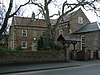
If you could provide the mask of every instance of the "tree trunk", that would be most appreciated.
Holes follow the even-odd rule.
[[[5,30],[6,29],[9,18],[9,16],[11,12],[13,3],[13,0],[10,0],[9,7],[5,17],[4,22],[1,29],[0,30],[0,39],[2,39],[2,34]]]
[[[51,35],[52,37],[51,32],[51,25],[50,21],[49,12],[47,0],[45,0],[45,7],[44,7],[46,12],[45,16],[45,20],[47,25],[47,38],[49,42],[52,38]]]

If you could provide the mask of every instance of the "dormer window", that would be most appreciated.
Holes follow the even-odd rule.
[[[83,24],[83,17],[80,17],[79,15],[78,20],[78,24]]]

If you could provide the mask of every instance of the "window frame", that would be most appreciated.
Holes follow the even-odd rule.
[[[84,20],[83,22],[83,17],[82,16],[78,16],[78,24],[83,24]]]
[[[82,35],[81,38],[81,51],[84,47],[85,49],[85,35]]]
[[[22,37],[27,37],[27,30],[22,30]],[[25,31],[25,32],[24,33],[24,31]]]
[[[59,35],[61,35],[62,34],[63,36],[63,32],[62,28],[60,31],[59,29]]]
[[[21,44],[21,48],[23,49],[27,49],[27,41],[22,41]],[[25,46],[23,45],[25,42]]]

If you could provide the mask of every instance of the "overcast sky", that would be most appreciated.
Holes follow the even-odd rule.
[[[32,6],[24,6],[26,7],[21,8],[25,10],[24,16],[26,17],[29,16],[29,18],[34,10],[36,14],[37,12],[38,14],[37,7],[33,6]],[[83,9],[84,12],[91,22],[98,21],[100,22],[100,19],[98,17],[97,18],[95,14],[90,11],[86,11]],[[50,7],[50,15],[55,14],[53,13],[58,13],[58,10],[60,9],[57,9],[61,7],[59,6],[60,7],[55,7],[54,4],[50,4],[49,9]],[[14,2],[15,2],[19,5],[24,3],[28,1],[29,0],[14,0]],[[10,0],[0,0],[0,1],[5,3],[6,7],[8,7],[8,4]],[[57,5],[61,5],[63,2],[64,1],[66,0],[55,0],[58,1],[57,3],[55,2]],[[76,2],[76,0],[68,0],[68,2]],[[43,0],[39,0],[37,1],[41,1]],[[55,16],[54,18],[56,18]],[[13,10],[14,10],[14,9],[13,8]]]

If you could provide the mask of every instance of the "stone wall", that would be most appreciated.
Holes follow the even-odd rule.
[[[57,61],[61,62],[59,61],[65,61],[65,52],[64,50],[53,50],[55,51],[51,50],[53,51],[6,51],[2,52],[4,51],[0,52],[0,64],[5,64],[20,63],[35,63],[50,62],[59,62]],[[69,61],[67,53],[66,55],[67,56],[66,59],[67,58],[66,61]]]

